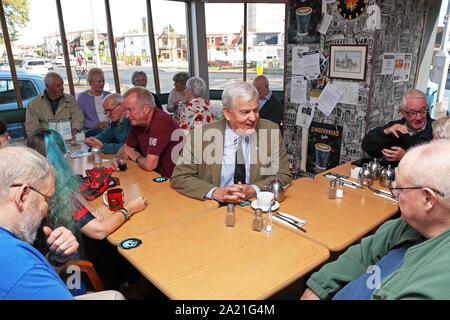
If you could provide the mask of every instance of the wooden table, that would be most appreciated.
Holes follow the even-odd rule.
[[[329,182],[331,179],[324,176],[328,173],[333,172],[341,175],[348,176],[348,179],[355,182],[358,182],[358,179],[352,178],[350,176],[350,170],[357,167],[356,165],[351,165],[351,161],[333,168],[316,175],[315,178],[318,179],[323,179]],[[352,188],[345,185],[345,190],[350,188],[356,191],[356,192],[360,192],[366,195],[374,196],[375,198],[388,199],[384,197],[376,194],[368,188]],[[380,179],[373,181],[372,187],[376,189],[385,191],[390,193],[390,190],[380,184]]]
[[[280,207],[277,211],[283,212],[307,221],[303,227],[307,232],[307,234],[274,221],[279,228],[286,228],[300,235],[324,245],[331,251],[341,251],[381,224],[397,212],[397,204],[391,200],[362,193],[350,188],[345,188],[343,199],[328,199],[329,182],[323,179],[302,178],[292,181],[291,186],[286,189],[284,200],[280,203]],[[246,206],[245,210],[253,212],[252,207]]]
[[[324,247],[283,228],[276,228],[272,234],[252,231],[252,214],[242,208],[236,207],[236,224],[233,228],[225,226],[225,206],[214,210],[191,216],[146,232],[136,237],[143,241],[139,247],[127,250],[119,249],[120,253],[165,294],[172,299],[265,299],[290,284],[328,259],[329,251]]]
[[[124,189],[125,199],[125,204],[135,198],[141,195],[147,197],[148,201],[148,205],[145,210],[135,214],[115,231],[106,238],[115,246],[122,240],[139,235],[147,231],[192,215],[198,213],[217,208],[219,204],[215,201],[211,200],[202,201],[188,197],[178,193],[171,188],[169,180],[159,183],[152,180],[160,176],[158,173],[145,171],[134,162],[128,160],[128,167],[126,171],[120,172],[114,172],[112,175],[119,178],[121,184],[117,187]],[[83,175],[86,169],[90,169],[94,166],[91,157],[86,157],[88,156],[69,160],[74,171]],[[91,207],[100,212],[105,216],[113,214],[104,204],[102,196],[88,203]],[[112,159],[113,155],[102,155],[102,157]],[[104,166],[109,167],[109,162],[97,166]]]

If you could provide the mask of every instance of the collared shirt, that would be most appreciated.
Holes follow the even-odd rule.
[[[412,136],[420,132],[424,131],[427,125],[427,119],[424,125],[421,129],[417,130],[414,130],[408,126],[408,124],[405,120],[405,126],[406,126],[408,130],[408,134],[411,136]]]
[[[228,123],[226,123],[225,135],[224,140],[224,148],[223,153],[221,173],[220,182],[220,187],[222,187],[234,184],[234,176],[236,157],[236,152],[238,144],[239,135],[234,132],[228,125]],[[246,178],[245,184],[248,184],[250,180],[250,137],[246,135],[245,139],[242,139],[242,148],[244,155],[246,167]],[[207,194],[204,198],[212,199],[212,194],[217,187],[213,187]],[[255,185],[251,185],[257,193],[261,190]]]
[[[55,115],[59,104],[59,102],[63,96],[57,98],[53,100],[48,95],[47,90],[44,90],[44,92],[45,96],[50,103],[52,110],[53,115]]]
[[[259,99],[259,103],[258,108],[260,111],[261,109],[266,102],[269,101],[272,95],[272,91],[270,90],[268,94],[264,97]]]

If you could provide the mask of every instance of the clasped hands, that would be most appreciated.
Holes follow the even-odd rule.
[[[131,159],[132,161],[136,161],[139,156],[141,156],[141,154],[133,148],[129,147],[125,143],[120,149],[117,155],[111,161],[111,168],[116,171],[120,170],[118,169],[119,160],[126,162],[126,160]]]
[[[406,152],[403,148],[396,146],[394,146],[389,149],[386,148],[381,151],[384,157],[389,161],[400,161],[406,153]],[[394,125],[385,129],[384,128],[384,133],[389,135],[390,134],[394,135],[397,138],[399,138],[399,134],[408,134],[408,130],[405,125],[399,124],[394,124]]]
[[[233,203],[241,203],[246,200],[252,198],[256,197],[256,190],[250,185],[240,183],[228,186],[220,187],[214,190],[212,194],[212,198],[220,202]]]

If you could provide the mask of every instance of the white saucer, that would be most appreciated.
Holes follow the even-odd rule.
[[[254,209],[260,208],[258,204],[258,200],[257,199],[253,201],[252,200],[251,207]],[[274,204],[272,207],[272,211],[273,211],[277,210],[280,206],[280,205],[276,200]],[[267,212],[268,210],[268,208],[264,209],[265,208],[261,208],[263,212]]]

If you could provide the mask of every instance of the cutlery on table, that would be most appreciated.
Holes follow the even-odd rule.
[[[303,228],[301,227],[297,221],[293,219],[282,215],[278,213],[274,213],[276,214],[272,215],[281,220],[282,220],[291,225],[306,233],[307,231]]]

